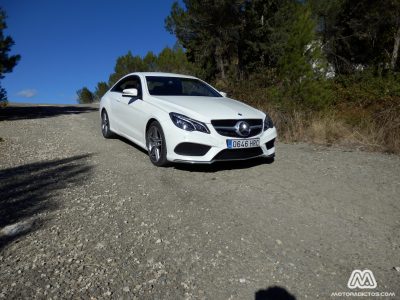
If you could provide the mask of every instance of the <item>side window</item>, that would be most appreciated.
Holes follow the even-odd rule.
[[[137,76],[130,76],[125,78],[116,84],[112,90],[113,92],[117,92],[122,93],[124,89],[135,88],[138,90],[138,98],[142,99],[142,91],[140,78]]]

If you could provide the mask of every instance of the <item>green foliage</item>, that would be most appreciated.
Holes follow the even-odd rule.
[[[85,104],[92,103],[95,101],[95,97],[91,91],[86,87],[83,87],[83,88],[77,91],[77,95],[78,99],[77,99],[79,104]]]
[[[266,68],[276,68],[278,59],[286,40],[286,34],[283,28],[291,14],[286,12],[290,5],[295,2],[288,0],[277,1],[271,0],[256,0],[246,2],[243,14],[243,25],[240,39],[241,39],[239,51],[242,71],[248,75]]]
[[[147,66],[147,71],[151,72],[156,71],[157,71],[158,67],[158,59],[156,55],[151,51],[149,51],[143,59],[144,64]]]
[[[6,19],[6,15],[3,9],[0,8],[0,79],[3,79],[5,73],[10,73],[16,65],[20,59],[20,55],[9,55],[11,48],[14,44],[13,39],[9,36],[4,36],[3,32],[7,27],[5,20]],[[7,95],[5,89],[0,86],[0,102],[6,103],[7,99]]]
[[[200,74],[199,69],[193,64],[188,61],[186,54],[183,48],[177,44],[172,49],[168,47],[164,48],[157,57],[153,52],[149,51],[143,58],[139,56],[134,56],[129,50],[127,54],[117,58],[113,73],[109,77],[108,83],[104,82],[98,82],[93,94],[89,89],[85,88],[78,91],[78,103],[90,103],[96,101],[100,101],[101,97],[107,92],[109,88],[117,82],[121,78],[129,73],[138,72],[167,72],[196,75]]]
[[[0,107],[4,107],[7,106],[8,103],[6,90],[0,86]]]
[[[327,68],[326,60],[321,50],[322,46],[316,35],[316,22],[313,18],[309,5],[295,0],[285,0],[279,1],[273,0],[231,1],[226,0],[214,1],[186,0],[184,9],[176,3],[172,7],[171,13],[166,20],[166,26],[168,30],[176,35],[179,41],[187,50],[188,58],[204,71],[203,76],[208,79],[214,79],[222,87],[229,81],[250,78],[255,73],[273,70],[280,79],[279,84],[271,83],[270,89],[274,95],[287,105],[300,105],[314,109],[320,109],[327,106],[331,101],[325,76]],[[257,81],[264,86],[265,82]]]
[[[100,100],[107,91],[108,91],[109,87],[107,83],[105,82],[98,82],[96,88],[94,92],[94,97],[95,101],[100,101]]]
[[[386,108],[395,107],[400,108],[400,73],[386,72],[376,72],[375,69],[372,68],[349,75],[341,75],[336,78],[337,105],[345,103],[352,106],[375,111],[382,110]]]
[[[352,0],[312,0],[315,13],[320,18],[321,26],[320,33],[325,45],[325,51],[330,63],[334,65],[337,73],[344,74],[350,74],[355,72],[361,67],[390,68],[393,70],[399,70],[399,63],[394,54],[398,53],[399,49],[395,50],[395,38],[400,39],[400,1],[396,0],[379,1],[363,0],[354,1]]]
[[[152,72],[156,71],[165,72],[170,72],[186,74],[192,74],[196,72],[195,67],[188,60],[182,47],[177,45],[172,49],[167,47],[162,50],[158,56],[157,56],[151,51],[146,54],[143,59],[139,56],[133,56],[130,51],[125,55],[118,57],[116,63],[113,74],[110,75],[108,85],[111,86],[122,77],[130,73],[137,72]]]
[[[130,50],[126,55],[125,55],[118,57],[116,63],[114,70],[114,73],[110,75],[109,80],[109,85],[112,86],[119,79],[127,74],[134,72],[141,72],[146,71],[148,70],[147,66],[144,62],[140,56],[133,56]]]
[[[275,34],[278,38],[275,42],[279,44],[281,48],[278,57],[277,67],[279,75],[283,83],[281,93],[277,93],[283,98],[289,98],[297,105],[301,105],[309,109],[322,109],[327,107],[332,101],[332,96],[328,88],[328,83],[325,76],[325,72],[327,65],[321,49],[321,44],[317,41],[315,32],[316,24],[312,17],[311,11],[308,6],[296,3],[289,3],[289,6],[283,8],[284,16],[290,16],[290,18],[278,26]],[[280,41],[279,38],[278,32],[282,32]]]
[[[240,62],[238,45],[241,39],[241,26],[242,14],[245,3],[241,1],[220,0],[218,1],[184,0],[185,9],[181,8],[177,2],[173,4],[170,16],[166,18],[166,28],[172,33],[176,35],[179,41],[186,50],[190,61],[195,62],[197,66],[203,70],[206,78],[213,78],[216,72],[221,79],[226,79],[229,69],[237,73],[239,69]]]
[[[173,48],[175,49],[165,48],[161,51],[156,60],[155,65],[156,66],[155,70],[165,72],[169,72],[183,74],[194,74],[196,71],[194,66],[188,61],[185,53],[182,47],[176,46]]]
[[[291,83],[299,81],[305,77],[310,78],[313,72],[311,62],[317,58],[315,52],[318,51],[318,47],[312,47],[311,44],[315,38],[314,32],[315,24],[311,18],[308,9],[301,7],[296,9],[295,5],[290,5],[285,10],[284,16],[290,16],[291,19],[289,23],[287,19],[277,26],[276,32],[280,33],[281,33],[274,43],[279,43],[280,49],[278,56],[278,70],[282,77],[286,79]]]

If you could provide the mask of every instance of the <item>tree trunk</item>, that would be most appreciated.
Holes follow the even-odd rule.
[[[217,67],[218,70],[221,78],[223,80],[225,80],[225,72],[223,56],[224,51],[223,50],[224,48],[222,44],[220,36],[222,35],[221,33],[221,29],[216,32],[218,32],[218,36],[216,39],[215,55]]]
[[[400,22],[398,22],[398,29],[396,34],[395,35],[393,51],[391,61],[391,69],[394,70],[396,66],[398,55],[400,43]]]
[[[225,72],[223,60],[222,55],[219,53],[216,54],[217,64],[220,74],[222,80],[223,78],[223,81],[226,77],[225,76]]]

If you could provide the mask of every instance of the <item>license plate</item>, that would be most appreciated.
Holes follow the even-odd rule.
[[[229,140],[228,138],[227,143],[227,147],[231,149],[240,148],[248,148],[259,147],[260,145],[260,139],[251,139],[233,140]]]

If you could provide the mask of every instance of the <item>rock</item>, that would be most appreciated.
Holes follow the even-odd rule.
[[[14,224],[6,226],[0,230],[0,237],[2,236],[6,236],[10,237],[18,235],[18,234],[26,232],[32,227],[33,223],[32,221],[21,221],[23,222],[18,222]]]
[[[400,267],[398,266],[392,268],[398,272],[400,272]]]
[[[125,292],[129,292],[130,291],[129,286],[128,288],[127,286],[123,288],[124,293]]]
[[[105,244],[101,242],[98,242],[95,247],[95,249],[100,250],[100,249],[104,249],[105,248]]]

